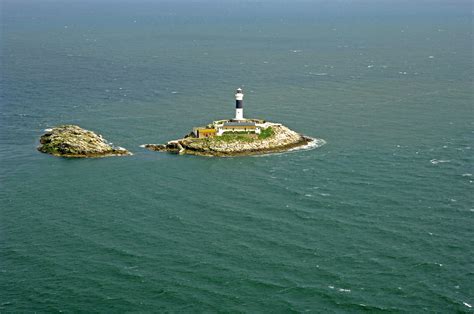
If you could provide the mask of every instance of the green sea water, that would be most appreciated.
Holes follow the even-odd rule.
[[[0,2],[0,312],[365,312],[474,312],[473,176],[473,58],[472,1],[214,1],[123,1],[4,0]],[[258,157],[216,158],[171,155],[144,150],[139,145],[179,138],[197,125],[233,116],[235,87],[244,86],[244,115],[282,123],[296,131],[328,142],[319,148]],[[61,159],[37,152],[38,139],[46,128],[71,123],[101,133],[109,140],[134,152],[130,157],[94,159]]]

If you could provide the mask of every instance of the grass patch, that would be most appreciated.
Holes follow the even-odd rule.
[[[230,132],[225,133],[222,135],[213,137],[197,139],[197,140],[210,143],[215,142],[224,142],[228,143],[235,142],[242,142],[249,143],[253,142],[258,139],[260,140],[269,138],[273,136],[275,133],[271,126],[265,129],[262,129],[260,134],[257,135],[251,132],[238,132],[240,131],[230,133]]]
[[[259,139],[266,139],[274,135],[275,133],[271,126],[266,128],[267,129],[262,129],[260,134],[258,136]]]
[[[224,134],[220,136],[215,136],[217,137],[212,138],[212,140],[226,142],[232,142],[236,141],[245,142],[253,142],[254,140],[254,138],[245,133],[233,133],[231,134]]]

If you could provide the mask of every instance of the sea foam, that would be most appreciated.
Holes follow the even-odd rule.
[[[324,139],[313,138],[307,137],[312,140],[311,141],[305,145],[300,146],[289,149],[287,151],[266,153],[257,155],[253,155],[250,157],[263,157],[271,155],[282,155],[287,153],[292,152],[303,150],[310,150],[321,147],[327,143]]]
[[[288,152],[292,151],[305,150],[311,150],[322,146],[326,144],[326,141],[322,139],[314,138],[310,138],[311,140],[308,144],[290,149],[289,148]]]

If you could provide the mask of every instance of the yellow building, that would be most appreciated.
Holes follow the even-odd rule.
[[[216,134],[216,130],[213,128],[195,128],[193,131],[195,137],[200,138],[214,137]]]

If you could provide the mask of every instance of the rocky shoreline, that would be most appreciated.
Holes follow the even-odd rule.
[[[62,125],[51,129],[47,129],[45,134],[40,137],[40,146],[37,147],[38,151],[60,157],[77,158],[93,158],[115,156],[119,156],[132,155],[129,151],[121,147],[114,147],[101,136],[91,131],[83,129],[75,125]]]
[[[247,140],[237,137],[233,140],[223,140],[218,137],[212,138],[195,138],[188,135],[181,139],[170,141],[166,144],[146,144],[142,146],[152,151],[171,152],[169,153],[209,156],[226,157],[255,155],[282,152],[299,147],[305,146],[314,141],[314,139],[308,137],[300,134],[280,124],[270,123],[273,133],[270,137],[262,139],[256,138],[251,138]]]

